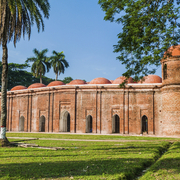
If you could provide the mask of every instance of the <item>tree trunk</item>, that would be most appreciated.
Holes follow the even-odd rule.
[[[56,73],[56,82],[58,78],[58,73]]]
[[[42,77],[40,73],[40,82],[42,85]]]
[[[3,41],[2,46],[3,50],[2,63],[2,76],[1,83],[2,81],[1,92],[1,131],[0,138],[2,143],[0,144],[2,145],[7,143],[4,142],[8,142],[8,141],[6,137],[6,126],[7,110],[7,81],[8,69],[8,65],[7,61],[8,57],[7,42],[5,41]]]

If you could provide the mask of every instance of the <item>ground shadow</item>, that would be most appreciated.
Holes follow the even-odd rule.
[[[145,166],[150,165],[151,161],[147,159],[131,158],[122,158],[120,159],[115,159],[103,160],[96,159],[98,160],[84,161],[68,161],[46,162],[41,162],[21,163],[1,164],[0,178],[7,178],[5,177],[16,179],[20,179],[43,178],[54,178],[69,177],[73,176],[74,177],[79,176],[86,177],[91,176],[95,176],[97,175],[101,177],[102,176],[116,175],[116,177],[125,176],[129,179],[131,179],[139,174]]]

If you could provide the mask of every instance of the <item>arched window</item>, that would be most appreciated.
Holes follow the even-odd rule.
[[[143,115],[142,118],[142,133],[146,132],[147,134],[148,132],[148,119],[146,115]]]
[[[92,123],[92,116],[90,115],[89,114],[86,118],[86,133],[92,133],[93,129],[91,128],[93,128]]]
[[[21,116],[19,119],[19,131],[24,131],[24,116]]]
[[[112,133],[120,133],[120,119],[118,115],[116,114],[115,114],[112,119]]]
[[[61,132],[70,132],[70,113],[68,111],[64,111],[64,113],[63,111],[60,119],[60,123],[59,130]]]
[[[42,115],[39,120],[39,132],[45,132],[45,117]]]

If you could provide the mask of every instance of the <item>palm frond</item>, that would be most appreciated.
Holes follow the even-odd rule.
[[[49,18],[49,14],[50,6],[48,0],[0,0],[0,45],[1,45],[3,41],[8,42],[12,40],[13,40],[14,44],[14,46],[16,46],[16,42],[20,40],[22,34],[24,38],[26,33],[30,39],[31,31],[31,26],[35,23],[36,23],[38,31],[38,33],[42,27],[42,31],[44,30],[44,26],[43,17],[44,15],[44,18]]]

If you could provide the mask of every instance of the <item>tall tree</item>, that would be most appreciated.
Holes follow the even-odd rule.
[[[122,31],[118,35],[118,44],[114,46],[114,52],[120,55],[116,58],[126,65],[127,70],[123,75],[127,77],[132,76],[137,80],[143,76],[148,74],[155,73],[156,67],[160,66],[160,61],[163,56],[164,52],[170,47],[168,46],[177,45],[180,41],[180,29],[179,31],[180,23],[178,22],[179,16],[179,5],[180,1],[168,0],[133,0],[129,1],[125,0],[99,0],[102,10],[105,11],[105,15],[104,19],[112,22],[116,22],[122,24]]]
[[[33,62],[31,69],[32,72],[35,77],[41,76],[40,77],[40,83],[42,83],[42,76],[44,76],[46,72],[49,72],[50,67],[51,69],[51,65],[48,60],[48,58],[44,55],[47,53],[48,49],[45,49],[41,51],[39,51],[35,48],[33,51],[35,55],[35,57],[28,58],[26,61],[26,63],[31,62]]]
[[[33,73],[29,72],[26,71],[27,68],[30,67],[28,64],[21,64],[13,63],[9,63],[8,66],[8,85],[7,89],[10,90],[15,86],[20,85],[26,86],[27,87],[34,83],[40,82],[39,81],[39,77],[35,78],[37,77],[33,76]],[[55,80],[44,76],[42,78],[44,84],[47,85],[51,82]],[[1,79],[2,71],[2,64],[0,61],[0,77]],[[1,81],[0,83],[0,88],[1,86]]]
[[[53,56],[50,57],[50,62],[56,75],[56,82],[58,78],[58,74],[60,75],[62,72],[64,75],[65,68],[69,67],[69,63],[65,60],[65,54],[64,56],[63,51],[59,53],[55,51],[51,52],[53,53]]]
[[[25,34],[27,34],[29,39],[30,39],[31,31],[31,27],[34,23],[37,25],[38,33],[41,29],[44,30],[43,15],[45,19],[49,17],[49,12],[50,6],[48,0],[0,0],[0,45],[2,45],[3,52],[2,59],[2,76],[1,99],[1,133],[0,138],[2,143],[3,143],[7,142],[6,133],[6,126],[7,108],[6,104],[7,96],[7,88],[8,58],[8,54],[7,43],[13,40],[14,44],[15,47],[17,42],[21,39],[21,35],[25,36]]]

